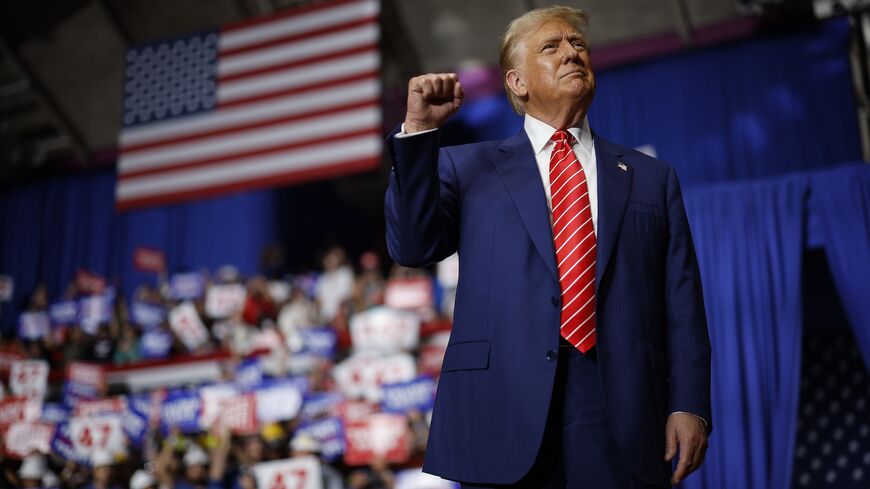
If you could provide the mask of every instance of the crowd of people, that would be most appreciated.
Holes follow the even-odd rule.
[[[0,419],[4,447],[0,487],[130,488],[290,488],[289,473],[270,471],[268,462],[316,460],[320,476],[315,485],[296,480],[292,486],[307,489],[394,489],[404,471],[408,481],[420,471],[428,430],[440,359],[422,358],[423,350],[442,352],[449,329],[451,284],[442,287],[431,274],[395,266],[385,277],[377,254],[364,253],[353,267],[340,247],[325,252],[322,270],[271,281],[262,276],[244,277],[229,265],[208,276],[200,272],[166,276],[127,295],[108,286],[86,290],[75,280],[61,298],[51,298],[43,285],[35,290],[16,335],[4,337],[0,348],[5,358],[45,362],[51,374],[38,400],[43,408],[38,419]],[[175,392],[204,392],[203,387],[226,387],[239,396],[259,394],[258,388],[275,384],[292,385],[300,393],[298,410],[283,406],[283,414],[240,427],[213,413],[206,422],[206,410],[229,405],[217,403],[207,408],[204,393],[197,411],[198,428],[174,425],[164,409]],[[135,388],[122,383],[109,383],[97,393],[78,393],[69,377],[71,365],[97,365],[105,371],[133,371],[170,363],[183,372],[186,360],[220,357],[221,378]],[[83,447],[73,418],[110,413],[122,420],[125,436],[121,448],[109,442]],[[404,417],[398,453],[394,441],[363,440],[352,450],[350,429],[378,413]],[[50,425],[54,431],[42,446],[28,445],[25,453],[9,448],[12,423]],[[387,405],[381,385],[414,385],[418,392],[431,381],[432,391],[405,405]],[[371,362],[392,356],[395,361],[361,384],[360,375]],[[13,388],[7,361],[0,369],[4,379],[3,403],[21,397]],[[144,425],[138,435],[131,435],[126,423],[138,415]],[[318,422],[335,421],[339,433],[324,434]],[[85,408],[116,399],[117,411]],[[241,372],[254,363],[257,371],[253,385]],[[62,310],[67,303],[78,303],[77,312],[65,319]]]

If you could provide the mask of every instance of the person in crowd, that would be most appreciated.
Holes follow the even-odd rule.
[[[274,321],[276,317],[276,307],[269,292],[267,280],[261,276],[256,276],[248,281],[247,294],[242,314],[242,318],[245,323],[259,327],[267,319]]]
[[[339,311],[340,306],[352,296],[354,281],[353,269],[347,264],[347,258],[344,250],[340,247],[334,246],[327,251],[322,260],[323,272],[319,277],[315,289],[315,296],[320,308],[320,319],[327,323],[331,322]]]
[[[158,485],[156,480],[151,473],[141,469],[134,472],[129,482],[129,489],[157,489]]]
[[[115,461],[113,455],[106,450],[98,449],[93,452],[90,458],[92,482],[85,486],[85,489],[120,489],[113,481]]]
[[[24,488],[38,488],[43,487],[42,480],[47,471],[45,458],[39,454],[32,454],[24,458],[20,467],[17,473],[19,487]]]
[[[125,322],[121,329],[121,333],[113,355],[113,362],[117,365],[124,365],[138,362],[141,358],[140,342],[135,329],[130,324]]]
[[[111,361],[113,357],[115,348],[115,339],[111,334],[110,329],[108,324],[100,324],[94,337],[90,343],[90,350],[88,356],[89,360],[99,363],[106,363]]]
[[[296,457],[310,456],[318,458],[320,462],[321,475],[323,480],[323,489],[344,489],[344,482],[342,477],[336,470],[321,459],[321,445],[319,441],[309,435],[303,434],[296,434],[290,442],[290,454],[291,458]]]
[[[218,479],[212,479],[209,470],[210,457],[198,444],[190,443],[182,459],[182,465],[184,470],[183,477],[174,482],[173,489],[218,489],[222,486],[221,480],[223,473]]]

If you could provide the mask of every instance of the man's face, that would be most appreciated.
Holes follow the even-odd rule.
[[[563,104],[574,104],[585,112],[591,102],[595,87],[594,75],[592,70],[586,37],[562,19],[550,19],[543,22],[521,41],[518,64],[516,69],[519,79],[518,90],[521,98],[526,97],[525,110],[532,115],[545,114]]]

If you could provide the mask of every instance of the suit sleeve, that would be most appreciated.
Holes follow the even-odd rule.
[[[438,262],[456,252],[458,237],[458,186],[454,164],[446,150],[440,149],[440,130],[399,138],[395,137],[398,128],[388,137],[387,144],[393,160],[385,202],[386,236],[388,250],[392,259],[401,265],[409,267],[420,267]]]
[[[710,390],[711,352],[699,269],[678,181],[675,172],[669,167],[667,182],[668,228],[669,235],[666,259],[665,294],[667,321],[667,340],[670,376],[670,412],[686,412],[698,415],[706,421],[708,433],[712,430],[712,420]]]

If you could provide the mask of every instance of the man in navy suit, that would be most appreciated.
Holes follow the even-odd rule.
[[[710,399],[710,348],[698,268],[677,178],[668,164],[605,140],[590,131],[586,116],[596,88],[585,35],[586,14],[565,6],[531,11],[511,23],[504,37],[500,59],[507,93],[514,108],[524,116],[524,131],[506,140],[440,148],[438,128],[459,108],[464,94],[455,74],[429,74],[410,79],[406,121],[387,140],[394,162],[385,203],[388,250],[395,261],[414,268],[437,262],[458,251],[460,271],[452,332],[443,363],[423,470],[462,483],[463,487],[570,488],[610,489],[662,487],[678,483],[702,464],[712,426]]]

